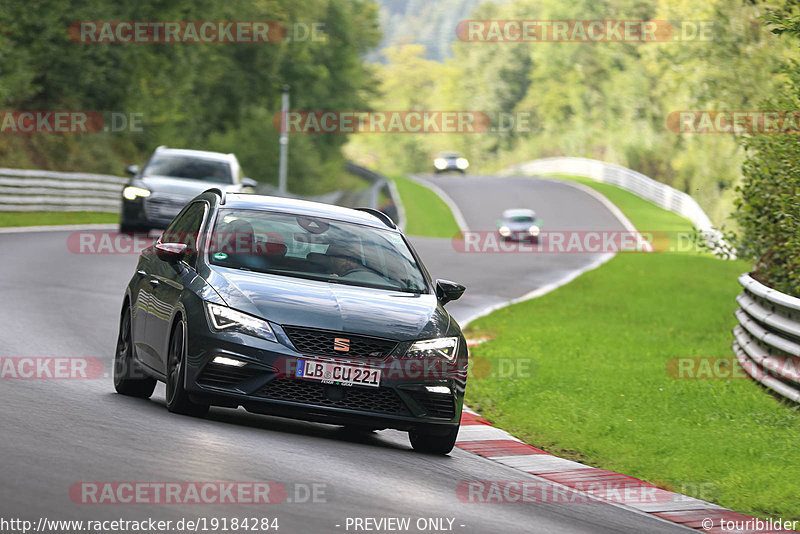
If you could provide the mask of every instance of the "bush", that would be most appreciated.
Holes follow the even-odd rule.
[[[779,291],[800,297],[800,148],[799,129],[789,133],[753,134],[743,140],[748,155],[743,167],[743,183],[738,189],[740,194],[734,215],[741,229],[736,239],[740,254],[756,260],[754,276],[763,283]],[[760,109],[769,110],[785,110],[796,115],[800,109],[800,73],[795,64],[788,74],[790,79],[777,96],[763,103]]]

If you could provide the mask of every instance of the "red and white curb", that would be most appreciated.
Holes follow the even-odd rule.
[[[745,533],[758,532],[762,533],[795,532],[788,530],[734,530],[723,528],[722,523],[735,522],[739,525],[754,524],[755,518],[729,510],[705,501],[659,488],[654,485],[626,475],[596,468],[555,456],[523,442],[504,431],[493,426],[474,411],[464,408],[456,447],[561,486],[574,494],[584,494],[591,500],[597,500],[632,509],[702,532],[717,533]],[[599,486],[606,488],[607,499],[593,491],[584,493],[587,488]],[[615,488],[612,492],[607,488]]]

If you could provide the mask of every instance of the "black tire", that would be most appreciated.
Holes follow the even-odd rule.
[[[425,453],[441,455],[446,455],[451,452],[455,444],[458,435],[459,427],[458,426],[444,434],[438,435],[424,432],[414,429],[409,432],[409,438],[412,446],[415,451]]]
[[[114,362],[113,377],[115,389],[119,394],[141,398],[149,398],[153,393],[157,383],[156,379],[145,375],[141,368],[133,358],[133,348],[131,332],[131,315],[130,308],[127,304],[123,311],[118,338],[117,347]]]
[[[185,370],[186,361],[185,324],[183,320],[179,320],[173,328],[169,346],[166,391],[167,408],[170,412],[198,417],[204,416],[209,410],[209,404],[199,404],[191,401],[185,387]]]

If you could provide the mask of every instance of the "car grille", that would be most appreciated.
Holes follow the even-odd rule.
[[[276,378],[267,384],[256,394],[261,397],[296,402],[305,404],[348,409],[387,414],[403,414],[408,413],[404,404],[393,390],[385,388],[363,388],[354,386],[348,387],[329,385],[297,379]]]
[[[153,193],[145,199],[145,207],[148,217],[155,219],[165,219],[172,220],[181,210],[187,204],[188,200],[184,198],[170,195],[166,195],[162,193]]]
[[[452,395],[437,394],[424,391],[414,391],[409,393],[413,400],[414,400],[424,408],[428,417],[451,419],[455,416],[455,401]]]
[[[325,331],[296,327],[284,327],[284,330],[295,347],[302,354],[321,356],[345,357],[381,358],[388,355],[396,347],[397,342],[383,339],[337,332]],[[349,340],[349,350],[345,351],[333,350],[336,338]]]
[[[201,386],[224,387],[232,387],[246,380],[267,372],[265,369],[250,365],[239,367],[217,364],[212,361],[206,365],[197,381]]]

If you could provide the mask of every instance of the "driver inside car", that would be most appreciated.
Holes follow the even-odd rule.
[[[328,259],[329,271],[329,275],[337,277],[342,277],[358,270],[365,270],[364,265],[356,258],[360,258],[361,254],[359,251],[343,245],[331,245],[325,254]]]

